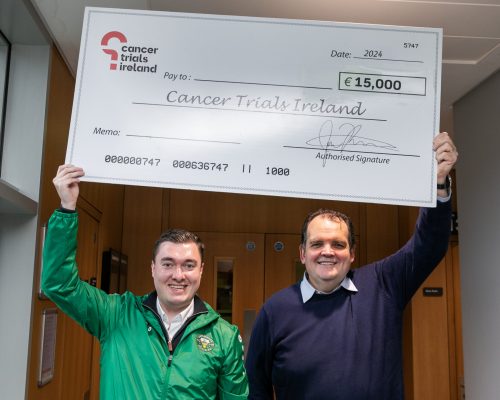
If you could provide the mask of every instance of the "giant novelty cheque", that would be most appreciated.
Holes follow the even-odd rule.
[[[442,33],[441,29],[176,13],[95,8],[87,8],[84,20],[74,101],[66,161],[84,168],[86,181],[187,189],[434,207],[436,196],[436,165],[432,149],[432,140],[439,130]]]

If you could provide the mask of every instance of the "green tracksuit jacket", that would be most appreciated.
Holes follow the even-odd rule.
[[[233,400],[246,399],[248,394],[247,376],[244,369],[242,344],[237,327],[226,322],[207,304],[195,296],[195,311],[190,320],[173,339],[173,352],[169,351],[166,332],[156,310],[156,293],[144,296],[136,296],[129,292],[122,295],[109,295],[79,279],[75,260],[77,241],[78,218],[76,213],[66,213],[57,210],[49,220],[46,236],[43,257],[42,290],[62,310],[98,339],[101,345],[101,375],[100,400],[135,400],[174,399],[179,400],[226,399]]]

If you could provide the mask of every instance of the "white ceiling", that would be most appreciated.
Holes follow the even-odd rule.
[[[464,0],[460,1],[414,0],[31,0],[74,75],[77,68],[81,30],[85,6],[93,6],[181,12],[303,19],[431,27],[442,27],[444,33],[443,48],[442,97],[442,128],[452,131],[450,112],[453,103],[500,68],[500,0]]]

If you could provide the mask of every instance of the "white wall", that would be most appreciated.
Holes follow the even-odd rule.
[[[9,215],[0,215],[0,355],[0,399],[18,400],[25,398],[25,391],[28,362],[28,355],[30,339],[32,296],[37,218],[35,216]]]
[[[1,173],[1,178],[13,186],[33,200],[38,201],[40,185],[40,174],[43,144],[43,135],[45,128],[45,118],[47,91],[48,70],[50,55],[50,47],[37,45],[12,45],[7,108],[6,112]]]
[[[466,399],[496,400],[500,398],[500,205],[500,110],[500,70],[457,103],[454,108],[455,139],[459,153],[459,161],[457,167],[457,192],[462,294],[465,383]]]
[[[25,400],[31,325],[31,317],[38,218],[37,209],[42,161],[49,65],[50,61],[50,42],[34,20],[32,11],[26,2],[18,0],[0,0],[0,28],[12,45],[10,71],[6,109],[2,164],[0,181],[0,400]]]

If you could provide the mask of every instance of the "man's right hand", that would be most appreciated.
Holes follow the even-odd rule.
[[[79,192],[79,187],[80,177],[84,176],[84,172],[82,168],[74,166],[70,164],[60,165],[56,175],[53,180],[53,183],[60,198],[62,207],[69,210],[75,210]]]

